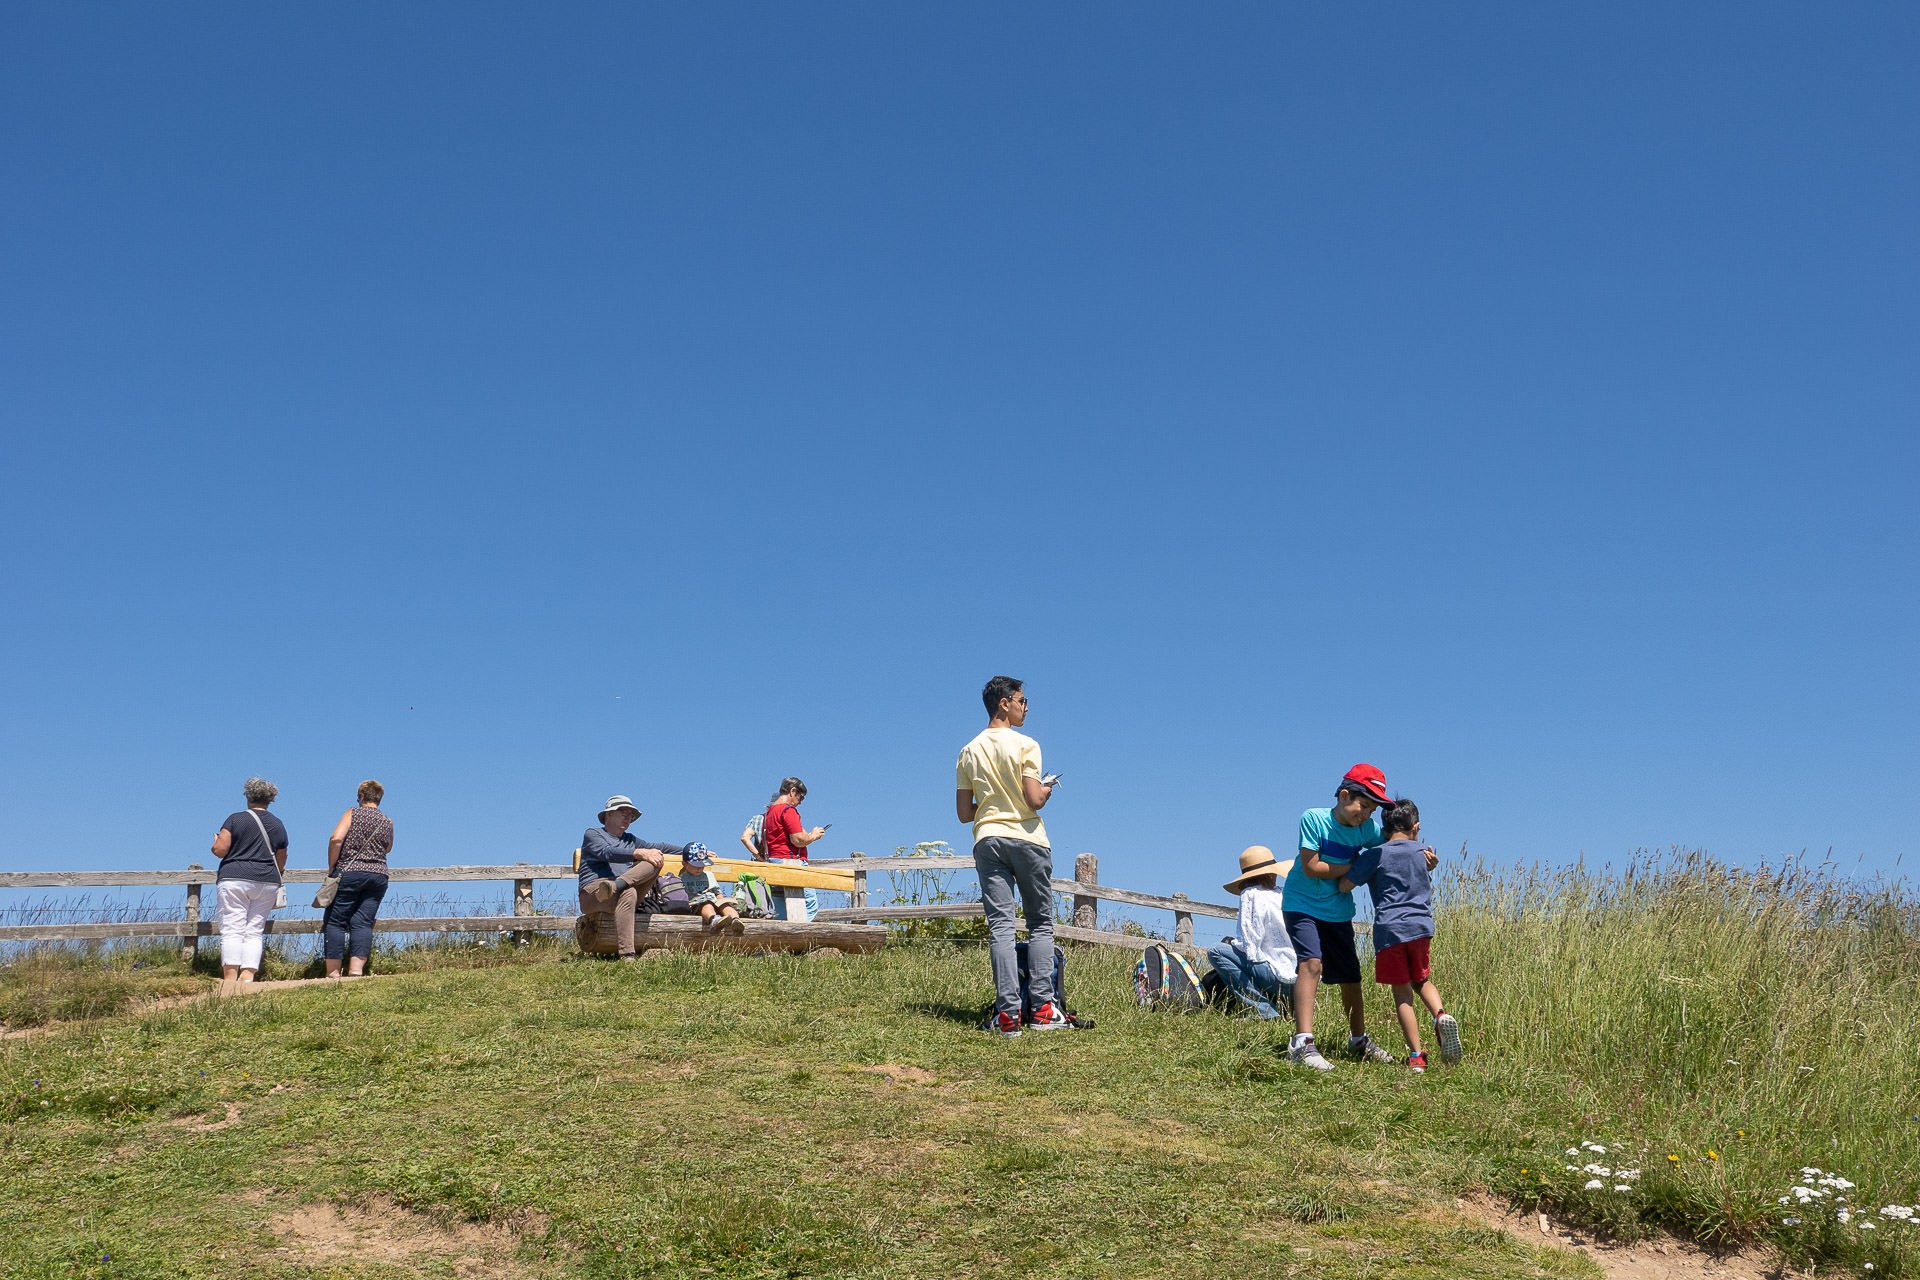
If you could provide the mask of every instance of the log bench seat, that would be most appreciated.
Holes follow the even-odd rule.
[[[887,928],[877,925],[756,919],[743,921],[744,933],[737,935],[711,933],[697,915],[636,913],[635,920],[635,951],[654,949],[749,952],[804,952],[830,948],[839,952],[868,953],[880,950],[886,944]],[[578,916],[574,932],[582,953],[614,955],[617,949],[611,913]]]

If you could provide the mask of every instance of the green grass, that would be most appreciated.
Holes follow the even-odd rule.
[[[216,987],[221,974],[218,943],[204,944],[192,964],[181,963],[177,940],[155,940],[106,944],[40,944],[22,949],[0,965],[0,1028],[13,1030],[132,1011],[154,1000],[205,993]],[[481,968],[560,958],[573,950],[572,938],[535,933],[527,944],[515,946],[502,935],[451,936],[397,947],[378,940],[372,963],[376,971],[393,975],[447,968]],[[267,946],[258,976],[264,981],[321,978],[325,963],[310,944],[295,953]]]
[[[923,940],[843,960],[688,955],[634,965],[562,960],[549,948],[493,968],[432,967],[374,982],[258,996],[78,1024],[0,1047],[0,1275],[32,1277],[651,1276],[1594,1277],[1582,1258],[1526,1246],[1455,1211],[1453,1197],[1482,1188],[1632,1234],[1663,1223],[1713,1238],[1768,1239],[1797,1257],[1914,1276],[1913,1227],[1841,1225],[1832,1212],[1776,1204],[1804,1163],[1847,1175],[1854,1204],[1913,1203],[1920,1138],[1911,1020],[1912,904],[1806,880],[1755,880],[1699,863],[1608,885],[1585,875],[1466,874],[1449,884],[1436,974],[1468,1034],[1469,1063],[1428,1073],[1346,1065],[1325,1079],[1287,1068],[1276,1028],[1212,1012],[1185,1016],[1132,1008],[1126,953],[1082,948],[1069,960],[1072,1002],[1099,1027],[1002,1041],[973,1030],[987,1005],[987,960],[976,943]],[[300,1253],[283,1216],[298,1204],[340,1205],[349,1219],[497,1224],[509,1252],[499,1271],[463,1270],[427,1251],[381,1258]],[[1629,1193],[1583,1191],[1563,1151],[1585,1139],[1629,1152],[1642,1171]],[[1391,1014],[1371,991],[1369,1021],[1384,1034]]]

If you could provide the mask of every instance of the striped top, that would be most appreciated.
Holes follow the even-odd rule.
[[[393,823],[379,808],[361,804],[352,811],[350,822],[335,869],[337,874],[352,871],[384,874],[388,871],[387,858],[393,844]]]

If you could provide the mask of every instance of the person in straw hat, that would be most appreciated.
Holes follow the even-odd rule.
[[[1262,1019],[1283,1018],[1281,1005],[1290,1013],[1297,970],[1296,953],[1290,941],[1283,916],[1283,896],[1277,880],[1292,868],[1292,860],[1277,862],[1270,848],[1255,844],[1240,854],[1240,874],[1222,887],[1240,897],[1237,937],[1228,937],[1208,950],[1208,960],[1227,988]]]

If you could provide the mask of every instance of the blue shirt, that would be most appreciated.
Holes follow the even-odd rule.
[[[654,850],[663,854],[679,855],[685,851],[683,846],[643,840],[629,831],[616,838],[602,828],[595,827],[584,832],[580,849],[579,886],[583,889],[599,879],[615,879],[633,868],[636,851],[643,848]]]
[[[1333,864],[1351,862],[1362,849],[1382,843],[1383,832],[1377,812],[1359,827],[1347,827],[1334,820],[1331,808],[1313,808],[1303,812],[1300,822],[1298,848],[1319,851],[1323,860]],[[1334,923],[1353,921],[1355,912],[1352,896],[1338,892],[1335,880],[1308,877],[1298,860],[1286,876],[1283,888],[1287,911]]]
[[[1352,861],[1346,877],[1357,885],[1367,884],[1373,899],[1375,920],[1373,935],[1376,952],[1415,939],[1434,937],[1435,932],[1430,877],[1427,867],[1424,842],[1408,839],[1395,839],[1375,848],[1369,848]]]

